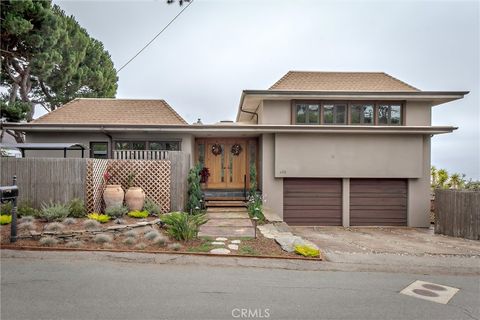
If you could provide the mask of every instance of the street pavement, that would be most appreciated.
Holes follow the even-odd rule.
[[[478,274],[459,275],[454,272],[440,275],[432,273],[378,272],[357,271],[351,264],[348,271],[337,271],[326,262],[297,261],[289,262],[270,260],[225,257],[219,258],[166,255],[97,253],[29,252],[1,250],[1,319],[252,319],[480,319],[480,284]],[[441,304],[398,293],[417,279],[460,289],[447,304]]]

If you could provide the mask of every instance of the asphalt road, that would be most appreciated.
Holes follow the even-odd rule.
[[[1,267],[1,319],[232,319],[440,319],[480,319],[480,288],[478,276],[428,275],[378,272],[300,271],[260,267],[220,266],[199,264],[155,263],[100,259],[82,256],[56,254],[43,257],[38,253],[30,255],[24,254],[17,257],[2,254]],[[460,290],[447,305],[439,304],[399,294],[401,290],[416,280],[422,280],[460,288]]]

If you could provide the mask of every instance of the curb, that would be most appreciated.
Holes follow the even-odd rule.
[[[0,250],[8,250],[31,251],[44,251],[77,252],[103,252],[126,253],[136,253],[159,254],[182,255],[213,257],[228,258],[228,257],[239,258],[256,258],[261,259],[284,260],[297,260],[319,262],[324,260],[321,254],[319,258],[296,257],[268,256],[243,255],[235,254],[228,254],[226,255],[196,252],[189,252],[181,251],[175,252],[169,251],[133,250],[111,249],[84,249],[74,248],[52,247],[21,246],[7,245],[0,245]]]

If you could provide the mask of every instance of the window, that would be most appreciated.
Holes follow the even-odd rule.
[[[337,104],[324,104],[323,107],[323,123],[326,124],[345,124],[346,122],[346,105],[341,104],[335,105]]]
[[[401,105],[396,104],[390,105],[384,104],[380,104],[378,107],[378,124],[381,125],[401,125],[402,121],[401,116]]]
[[[91,142],[90,145],[90,158],[107,159],[108,157],[108,142]]]
[[[296,123],[299,124],[319,124],[319,105],[317,104],[297,104],[296,107]]]
[[[176,151],[180,150],[180,141],[154,141],[150,142],[142,141],[115,141],[115,149],[118,150],[161,150]]]
[[[350,115],[351,119],[350,123],[353,124],[366,124],[373,125],[374,108],[372,104],[353,104],[352,106],[351,104]]]
[[[153,142],[149,142],[149,150],[161,150],[176,151],[180,150],[180,145],[178,141],[177,142],[173,141],[167,142],[169,141],[157,141]]]

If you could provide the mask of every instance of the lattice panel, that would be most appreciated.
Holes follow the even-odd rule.
[[[103,175],[107,168],[109,160],[103,159],[87,159],[86,188],[85,194],[86,200],[86,205],[88,213],[95,212],[101,212],[103,208],[103,198],[104,182]]]
[[[110,160],[90,159],[93,163],[92,168],[87,167],[87,177],[93,177],[87,178],[87,208],[100,211],[103,205],[102,197],[104,188],[103,181],[103,175],[107,169],[111,177],[107,184],[120,184],[125,191],[128,189],[129,175],[133,174],[133,186],[140,187],[144,190],[146,197],[158,204],[164,213],[170,211],[171,166],[170,161],[162,160]],[[107,165],[95,165],[97,161],[105,161]],[[101,184],[95,184],[98,178]],[[88,195],[93,194],[89,199]],[[90,190],[88,186],[92,186]]]

